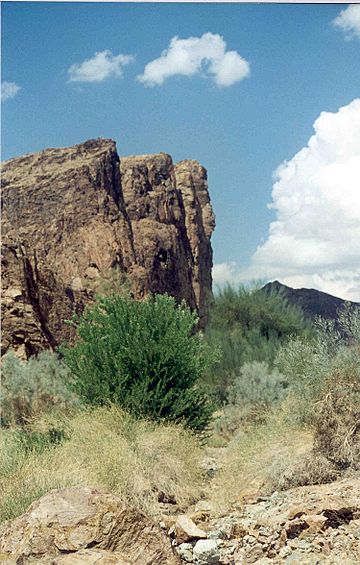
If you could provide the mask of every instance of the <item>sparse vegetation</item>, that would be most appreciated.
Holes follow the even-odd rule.
[[[203,430],[211,416],[211,406],[203,389],[212,382],[202,376],[214,360],[220,339],[214,340],[214,325],[207,336],[193,332],[197,318],[183,305],[177,305],[169,296],[159,296],[137,303],[125,295],[102,298],[75,323],[79,337],[74,347],[63,348],[65,364],[53,353],[45,353],[24,363],[11,354],[3,361],[3,427],[1,431],[2,460],[0,464],[0,519],[11,518],[21,513],[32,501],[51,489],[72,485],[93,485],[118,494],[130,503],[154,516],[159,515],[158,497],[173,498],[184,508],[207,490],[201,466],[207,445],[223,447],[220,470],[206,496],[223,509],[253,491],[267,493],[302,485],[327,482],[360,468],[360,309],[345,309],[339,316],[339,326],[320,319],[312,332],[293,311],[286,322],[286,311],[274,297],[273,318],[247,310],[248,323],[237,317],[241,307],[226,318],[225,311],[218,310],[217,328],[228,346],[233,338],[236,346],[220,366],[219,398],[224,402],[202,441],[190,429]],[[265,304],[264,298],[252,298],[256,306]],[[225,294],[231,303],[238,294]],[[246,303],[241,290],[239,304]]]
[[[245,491],[255,484],[266,493],[301,485],[322,483],[334,480],[346,470],[358,470],[360,465],[360,346],[358,330],[360,322],[360,309],[352,309],[351,317],[346,309],[339,317],[341,326],[338,332],[329,321],[318,320],[316,334],[310,338],[302,336],[293,337],[279,349],[275,362],[281,381],[286,387],[283,402],[270,402],[265,411],[255,410],[254,417],[247,421],[240,417],[240,409],[236,412],[238,419],[237,432],[230,442],[219,479],[219,490],[230,497],[235,489],[230,477],[242,476],[242,487]],[[231,438],[236,418],[231,404],[224,408],[222,416],[214,427],[217,432]],[[276,391],[276,378],[273,383]]]
[[[51,416],[33,421],[28,430],[1,430],[0,492],[0,521],[14,517],[24,512],[30,503],[49,490],[66,486],[85,485],[95,486],[120,495],[127,502],[154,516],[159,512],[157,501],[160,493],[173,497],[181,505],[186,505],[200,496],[201,490],[200,445],[198,439],[189,431],[178,425],[170,424],[164,425],[146,421],[138,421],[116,407],[112,406],[85,410],[72,417]],[[59,432],[63,439],[39,448],[38,444],[29,449],[29,440],[23,436],[34,434],[46,436],[51,429]]]
[[[258,284],[248,287],[241,285],[237,288],[228,285],[215,295],[212,307],[210,323],[206,333],[208,342],[214,347],[220,347],[222,354],[221,360],[207,372],[205,381],[220,404],[226,402],[229,387],[233,385],[241,367],[246,363],[259,362],[266,363],[272,369],[273,363],[280,346],[285,343],[293,335],[309,335],[311,330],[300,309],[289,304],[281,292],[264,292]]]
[[[25,362],[21,361],[11,350],[4,358],[2,362],[2,380],[0,392],[1,416],[1,424],[6,426],[18,424],[22,425],[39,414],[54,408],[62,410],[70,410],[79,406],[79,401],[75,394],[69,391],[68,386],[71,382],[72,378],[68,368],[61,362],[56,354],[49,351],[45,351]]]
[[[350,467],[357,468],[360,464],[360,343],[358,330],[360,325],[360,308],[350,311],[347,307],[340,315],[340,333],[335,329],[333,324],[318,319],[316,339],[309,341],[295,339],[279,351],[276,364],[288,380],[290,390],[295,402],[294,412],[299,423],[313,426],[315,440],[314,451],[325,457],[340,469]]]

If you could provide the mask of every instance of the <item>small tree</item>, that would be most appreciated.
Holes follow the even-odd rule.
[[[207,342],[214,347],[219,346],[223,353],[220,363],[206,374],[205,382],[212,391],[220,403],[226,403],[229,385],[231,387],[243,363],[264,362],[272,368],[278,349],[293,335],[308,335],[312,332],[310,325],[304,318],[302,311],[296,306],[289,304],[282,291],[265,292],[259,283],[251,286],[240,285],[236,288],[228,285],[218,290],[214,297],[210,314],[210,322],[206,331]]]
[[[86,310],[80,318],[71,322],[76,327],[78,338],[74,347],[61,347],[65,362],[76,377],[74,387],[77,394],[87,403],[97,405],[112,401],[138,417],[144,416],[158,420],[163,419],[177,421],[183,420],[192,428],[200,430],[206,426],[212,412],[207,398],[197,387],[197,381],[214,357],[199,333],[193,333],[197,318],[184,303],[178,306],[171,296],[157,295],[138,302],[126,296],[113,295],[99,299],[96,305]]]

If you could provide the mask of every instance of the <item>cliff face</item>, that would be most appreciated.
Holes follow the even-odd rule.
[[[138,156],[119,159],[114,141],[99,139],[65,149],[52,149],[7,161],[2,165],[3,247],[2,267],[3,285],[3,352],[12,346],[21,356],[29,356],[46,347],[56,347],[59,343],[72,338],[72,329],[63,322],[75,312],[80,312],[93,297],[93,287],[111,272],[119,281],[124,274],[130,282],[135,296],[141,297],[150,292],[167,292],[180,300],[184,298],[191,308],[197,308],[203,325],[206,318],[206,302],[211,289],[212,253],[210,239],[215,224],[207,189],[206,170],[195,161],[183,161],[174,167],[170,156],[165,154]]]

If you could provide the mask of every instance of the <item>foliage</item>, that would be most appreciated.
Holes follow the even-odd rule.
[[[286,393],[283,399],[270,396],[267,406],[263,411],[256,407],[254,419],[252,412],[248,418],[241,417],[242,399],[256,399],[256,393],[251,395],[252,387],[246,388],[246,381],[242,379],[234,386],[241,373],[236,376],[231,392],[239,386],[237,397],[239,404],[233,402],[224,407],[222,415],[214,424],[215,437],[230,440],[217,481],[218,491],[227,502],[234,502],[234,493],[239,496],[238,476],[241,476],[241,487],[245,492],[254,488],[268,494],[274,491],[310,484],[317,484],[336,480],[345,471],[358,470],[360,466],[360,343],[358,331],[360,327],[360,308],[352,309],[349,317],[347,306],[339,315],[340,324],[336,325],[330,320],[317,320],[315,333],[310,336],[293,336],[279,348],[275,362],[281,389]],[[250,383],[259,368],[254,362],[244,372]],[[261,380],[267,383],[265,367],[261,367]],[[258,395],[267,394],[267,387],[260,386]],[[273,383],[269,378],[269,385],[277,391],[276,376]]]
[[[294,402],[293,418],[296,417],[300,425],[312,425],[314,432],[314,452],[319,454],[341,469],[349,467],[358,468],[360,464],[360,308],[350,309],[346,306],[339,314],[339,332],[331,321],[317,320],[317,332],[315,338],[311,341],[300,338],[293,339],[279,351],[276,361],[277,366],[287,379]]]
[[[245,335],[253,329],[257,329],[260,335],[269,338],[272,334],[279,338],[303,332],[306,326],[302,312],[299,308],[288,303],[281,290],[277,291],[265,292],[258,284],[251,287],[240,285],[236,288],[228,285],[218,291],[213,304],[211,318],[211,323],[216,327],[232,331],[236,330]]]
[[[202,475],[201,462],[202,451],[198,438],[180,425],[170,424],[165,425],[143,420],[139,422],[116,407],[112,406],[84,409],[70,417],[53,415],[33,421],[26,431],[22,429],[0,429],[0,447],[2,455],[0,462],[0,521],[13,518],[24,512],[32,502],[50,490],[70,486],[91,485],[119,495],[126,502],[160,519],[158,499],[162,492],[169,497],[174,497],[179,505],[187,505],[200,496]],[[62,440],[29,448],[28,436],[47,438],[50,430],[60,430],[64,434]]]
[[[4,358],[2,366],[2,384],[0,393],[1,411],[1,425],[24,424],[33,417],[55,407],[59,409],[70,409],[75,407],[80,403],[75,395],[69,391],[67,386],[71,381],[72,377],[67,367],[61,362],[56,354],[50,351],[45,351],[27,361],[21,361],[11,350]]]
[[[228,402],[244,409],[257,409],[261,407],[268,407],[274,405],[284,397],[285,390],[287,385],[281,373],[276,369],[271,370],[265,362],[256,362],[249,363],[245,363],[240,369],[238,374],[228,392]]]
[[[215,421],[213,425],[214,431],[218,436],[229,439],[240,427],[250,423],[260,423],[266,419],[269,411],[279,404],[284,397],[287,391],[287,383],[283,376],[277,369],[270,369],[266,363],[255,361],[251,363],[245,363],[239,370],[234,380],[228,389],[227,398],[227,402],[224,406],[221,413]]]
[[[99,405],[111,401],[137,417],[149,417],[156,420],[185,421],[191,428],[200,430],[206,426],[211,414],[211,407],[205,394],[197,388],[197,381],[208,365],[212,363],[214,358],[200,333],[193,333],[197,322],[196,315],[189,310],[184,303],[178,306],[172,297],[158,294],[143,301],[135,301],[126,296],[113,295],[102,298],[74,322],[78,337],[75,347],[62,347],[65,362],[75,376],[74,390],[85,403]]]
[[[222,353],[221,361],[206,373],[206,382],[221,403],[226,401],[227,390],[239,373],[239,368],[245,363],[250,363],[254,361],[267,363],[271,367],[280,346],[288,340],[291,335],[310,335],[311,330],[300,309],[288,303],[281,291],[264,292],[259,285],[251,287],[241,285],[236,289],[229,285],[219,291],[214,298],[211,311],[210,322],[206,334],[207,339],[211,346],[220,346]]]
[[[340,469],[345,469],[349,468],[360,469],[360,351],[358,348],[356,361],[348,358],[342,367],[338,366],[333,369],[324,382],[324,392],[315,406],[316,410],[314,418],[315,422],[314,449],[326,458]]]

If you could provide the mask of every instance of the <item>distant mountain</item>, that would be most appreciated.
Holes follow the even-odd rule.
[[[316,316],[320,316],[324,318],[331,319],[338,321],[338,316],[337,311],[343,307],[346,301],[342,299],[314,289],[308,289],[304,288],[298,289],[294,289],[283,284],[278,281],[274,281],[265,285],[263,288],[266,292],[276,291],[274,292],[282,292],[287,299],[289,303],[299,306],[303,310],[304,314],[307,318],[312,319]],[[355,306],[360,306],[360,303],[349,302]]]

